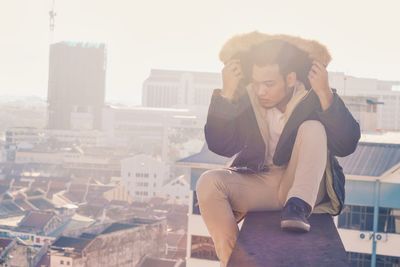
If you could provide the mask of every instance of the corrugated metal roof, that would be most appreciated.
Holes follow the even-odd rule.
[[[337,158],[344,170],[345,174],[354,175],[362,175],[379,177],[391,168],[400,163],[400,144],[380,143],[360,142],[355,152],[347,157],[341,158]],[[177,162],[188,163],[197,163],[219,165],[224,165],[231,159],[220,156],[210,151],[206,144],[205,144],[200,152],[180,160]]]
[[[342,158],[338,158],[339,163],[340,163],[344,170],[345,174],[354,175],[368,176],[372,176],[379,177],[391,168],[400,163],[400,144],[367,143],[360,142],[355,152],[347,157]]]

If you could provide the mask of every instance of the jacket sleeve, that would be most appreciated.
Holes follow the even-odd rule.
[[[241,111],[239,102],[234,103],[227,99],[221,96],[221,89],[215,89],[213,92],[208,112],[206,123],[204,127],[205,138],[209,149],[216,154],[227,157],[231,157],[237,153],[242,149],[244,143],[243,136],[239,133],[238,123],[240,119]]]
[[[348,109],[345,105],[343,101],[337,94],[334,89],[333,96],[333,102],[327,110],[323,111],[317,111],[317,114],[321,122],[325,127],[327,135],[328,143],[328,148],[334,156],[344,157],[349,155],[353,153],[356,148],[361,135],[359,123],[356,121]]]

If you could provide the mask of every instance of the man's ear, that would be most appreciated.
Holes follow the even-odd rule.
[[[294,72],[290,72],[286,77],[286,82],[289,88],[290,87],[294,87],[296,83],[297,79],[297,74]]]

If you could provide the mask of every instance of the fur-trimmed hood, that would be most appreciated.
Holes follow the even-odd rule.
[[[316,60],[327,66],[331,60],[331,56],[328,50],[325,46],[318,42],[313,40],[309,40],[299,37],[289,35],[281,34],[270,34],[262,33],[257,31],[253,31],[253,32],[236,35],[229,39],[223,46],[219,54],[220,60],[224,63],[233,58],[240,53],[244,53],[248,51],[254,46],[259,44],[265,41],[278,39],[289,43],[308,53],[311,59]]]

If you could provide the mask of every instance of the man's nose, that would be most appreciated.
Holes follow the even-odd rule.
[[[262,85],[258,85],[260,86],[257,86],[256,91],[257,95],[265,95],[267,92],[268,91],[266,86]]]

